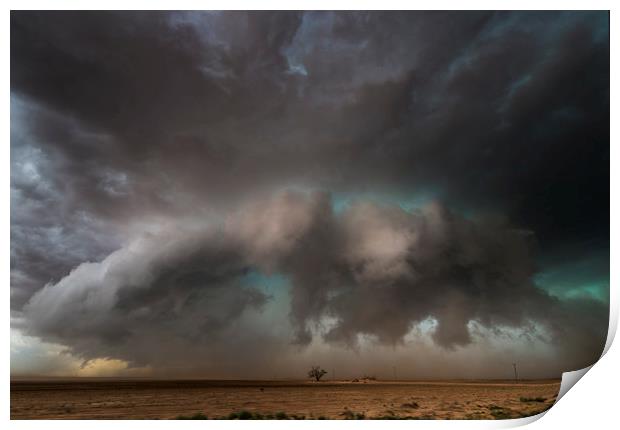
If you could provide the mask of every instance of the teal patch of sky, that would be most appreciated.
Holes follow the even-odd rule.
[[[474,219],[477,215],[495,211],[492,208],[481,206],[473,207],[464,201],[451,198],[445,194],[440,186],[429,186],[419,187],[414,191],[409,191],[403,188],[387,189],[380,187],[363,190],[331,191],[327,189],[311,187],[300,185],[289,186],[285,189],[306,194],[317,191],[329,192],[334,213],[339,214],[356,202],[373,203],[386,206],[398,206],[405,211],[410,212],[420,209],[434,201],[444,203],[452,212],[469,219]]]
[[[283,274],[278,273],[268,274],[264,274],[256,270],[250,270],[241,278],[241,282],[244,286],[255,288],[259,290],[270,297],[269,302],[270,306],[283,307],[287,307],[290,299],[289,292],[289,279]]]
[[[251,320],[251,324],[256,327],[261,327],[266,330],[274,336],[281,336],[285,337],[290,336],[290,330],[291,330],[289,317],[291,300],[290,289],[291,284],[288,278],[285,274],[277,273],[268,274],[252,269],[240,279],[241,283],[249,288],[254,288],[259,290],[269,297],[267,301],[258,314],[253,316]]]
[[[591,298],[605,303],[609,303],[609,290],[610,284],[609,261],[609,256],[602,255],[600,256],[595,256],[577,261],[572,261],[552,266],[545,269],[535,276],[534,280],[537,285],[549,293],[561,299],[582,298]]]
[[[413,193],[397,192],[399,191],[385,192],[368,191],[360,192],[332,192],[332,205],[335,213],[340,213],[357,201],[368,201],[384,205],[393,205],[401,207],[404,211],[411,211],[420,208],[438,198],[440,193],[436,190],[427,189],[429,190],[420,191]]]

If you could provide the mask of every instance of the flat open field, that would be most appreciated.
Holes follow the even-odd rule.
[[[232,413],[246,411],[241,417],[328,419],[367,418],[468,419],[503,419],[534,415],[550,407],[555,400],[560,387],[560,380],[525,381],[517,383],[506,381],[443,381],[439,382],[415,381],[320,382],[290,381],[122,380],[97,379],[83,380],[11,381],[11,419],[169,419],[201,413],[211,418],[226,418]]]

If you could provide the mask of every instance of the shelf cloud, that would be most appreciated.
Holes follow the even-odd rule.
[[[355,353],[360,366],[376,366],[407,353],[440,364],[414,376],[463,375],[457,362],[466,353],[486,363],[537,354],[541,376],[552,376],[593,363],[602,351],[608,324],[609,256],[609,25],[607,12],[138,12],[12,11],[11,22],[11,326],[25,336],[65,348],[67,354],[89,363],[116,360],[163,375],[200,374],[253,377],[276,365],[292,374],[314,357],[333,362]],[[488,364],[486,377],[499,376],[501,364]],[[501,351],[488,342],[504,342]]]

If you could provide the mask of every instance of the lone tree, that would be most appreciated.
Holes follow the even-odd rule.
[[[308,377],[310,378],[314,378],[317,382],[328,372],[325,370],[320,368],[320,366],[313,366],[309,372],[308,373]]]

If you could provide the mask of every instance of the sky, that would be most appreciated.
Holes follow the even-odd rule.
[[[320,365],[338,379],[372,375],[382,378],[512,378],[514,362],[523,378],[553,377],[594,363],[601,354],[607,333],[609,306],[609,13],[605,12],[130,12],[11,11],[11,372],[13,376],[135,376],[245,379],[304,378],[310,366]]]

